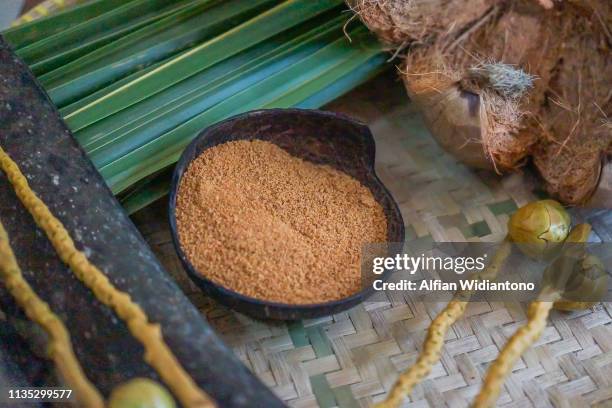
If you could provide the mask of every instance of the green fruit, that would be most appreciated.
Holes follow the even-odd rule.
[[[518,244],[519,248],[529,256],[540,258],[545,256],[560,245],[567,237],[569,232],[571,221],[570,216],[560,204],[553,200],[542,200],[530,203],[518,209],[511,217],[508,223],[508,235],[511,240]]]
[[[173,397],[163,386],[152,380],[147,378],[136,378],[120,385],[113,390],[110,396],[108,406],[110,408],[175,408],[176,406]]]

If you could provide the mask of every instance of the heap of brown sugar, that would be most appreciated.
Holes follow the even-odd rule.
[[[361,289],[360,255],[363,243],[386,242],[387,226],[384,212],[369,190],[352,177],[331,167],[312,163],[293,156],[274,144],[259,140],[251,141],[241,140],[222,144],[206,150],[192,162],[182,177],[177,198],[176,217],[180,244],[189,260],[200,273],[218,284],[245,295],[264,300],[293,304],[317,303],[345,298]]]

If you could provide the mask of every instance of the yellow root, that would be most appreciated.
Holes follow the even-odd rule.
[[[460,318],[463,314],[467,305],[467,301],[452,300],[446,307],[434,320],[429,327],[427,336],[423,345],[423,349],[417,360],[417,362],[401,375],[391,390],[385,401],[376,405],[379,408],[394,408],[400,405],[402,401],[412,390],[415,385],[426,377],[430,373],[432,366],[440,359],[440,352],[444,344],[444,338],[450,326]]]
[[[394,408],[399,406],[402,401],[412,390],[417,383],[426,378],[434,364],[439,360],[441,350],[444,344],[444,339],[449,328],[454,323],[464,314],[468,301],[472,294],[471,292],[458,292],[454,299],[450,301],[443,311],[438,314],[429,327],[427,335],[423,345],[423,349],[415,364],[405,372],[401,374],[389,393],[386,400],[376,405],[377,408]],[[504,240],[495,254],[494,258],[486,269],[475,278],[478,279],[493,279],[498,273],[505,259],[509,256],[512,247],[508,240]]]
[[[60,221],[54,216],[46,205],[33,191],[17,165],[0,146],[0,167],[14,188],[16,194],[38,225],[45,233],[59,256],[71,269],[76,277],[88,287],[103,304],[112,308],[121,319],[125,321],[132,335],[141,342],[145,350],[144,360],[152,366],[185,407],[211,407],[215,405],[205,392],[201,390],[181,365],[163,339],[160,326],[150,322],[142,309],[128,294],[117,289],[101,271],[87,259],[84,253],[78,250],[68,232]]]
[[[528,312],[528,320],[527,324],[518,329],[506,344],[495,361],[490,366],[487,373],[481,390],[474,402],[473,408],[488,408],[494,406],[499,396],[501,388],[507,376],[511,371],[516,362],[527,348],[531,346],[539,337],[546,326],[547,318],[553,306],[553,302],[547,302],[535,301],[530,304]]]
[[[104,408],[104,400],[96,388],[86,377],[74,353],[68,332],[62,321],[50,309],[47,303],[42,300],[30,286],[24,278],[9,243],[9,236],[0,221],[0,277],[17,303],[25,312],[29,319],[42,327],[49,336],[49,353],[66,385],[73,390],[80,405],[93,408]]]

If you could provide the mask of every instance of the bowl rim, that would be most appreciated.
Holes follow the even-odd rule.
[[[375,146],[375,141],[368,126],[364,123],[347,115],[340,113],[315,109],[287,108],[274,108],[247,111],[230,117],[202,129],[183,151],[173,171],[168,202],[168,215],[173,245],[186,272],[199,286],[204,285],[224,296],[233,298],[244,304],[265,309],[263,310],[274,309],[283,313],[290,312],[295,315],[308,314],[305,318],[311,318],[310,312],[326,309],[334,309],[344,306],[350,307],[372,295],[375,290],[371,287],[366,287],[347,297],[326,302],[299,304],[294,304],[269,301],[251,297],[237,292],[217,283],[201,274],[195,266],[189,261],[180,244],[176,222],[176,201],[182,176],[191,162],[198,156],[190,157],[202,139],[213,131],[234,121],[243,120],[256,115],[265,115],[277,113],[290,114],[305,114],[315,116],[321,116],[337,120],[347,121],[354,126],[361,127],[362,132],[366,139],[368,153],[372,158],[368,165],[375,181],[381,186],[383,191],[390,199],[394,212],[400,217],[399,233],[402,244],[405,239],[405,228],[402,215],[398,205],[394,198],[383,182],[379,178],[374,168]],[[386,271],[379,278],[385,280],[389,277],[391,271]],[[208,294],[226,305],[228,304],[213,294]],[[328,315],[333,313],[322,313],[318,316]],[[267,318],[278,319],[269,315]],[[248,311],[240,311],[248,315]],[[233,310],[235,306],[228,306]],[[299,316],[294,319],[303,318]]]

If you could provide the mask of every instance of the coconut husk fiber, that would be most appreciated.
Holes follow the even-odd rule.
[[[438,1],[382,0],[355,0],[349,4],[368,26],[393,48],[400,47],[403,51],[400,71],[410,97],[421,109],[432,134],[445,149],[470,166],[505,173],[529,163],[540,176],[544,189],[553,196],[568,204],[583,204],[593,196],[602,180],[612,147],[612,134],[609,119],[611,112],[611,37],[612,2],[601,0],[550,1],[546,0],[460,0]]]

